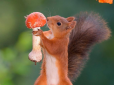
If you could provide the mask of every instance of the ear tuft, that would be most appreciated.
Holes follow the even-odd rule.
[[[66,18],[68,22],[70,22],[74,21],[75,17],[70,17]]]
[[[73,22],[69,22],[69,28],[73,29],[76,25],[76,21],[71,21]]]

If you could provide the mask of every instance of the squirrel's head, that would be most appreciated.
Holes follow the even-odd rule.
[[[54,36],[55,36],[59,37],[60,35],[60,37],[66,35],[71,32],[71,30],[75,27],[76,23],[76,21],[74,21],[75,17],[70,17],[66,18],[56,15],[58,16],[47,17],[47,24],[50,30],[53,32]]]

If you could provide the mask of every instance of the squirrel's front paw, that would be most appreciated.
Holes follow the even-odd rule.
[[[40,29],[37,30],[39,31],[35,31],[31,32],[34,34],[32,35],[39,36],[43,34],[43,31]]]

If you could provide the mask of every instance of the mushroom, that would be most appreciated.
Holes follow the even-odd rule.
[[[46,18],[42,13],[38,12],[34,12],[32,13],[28,15],[26,15],[28,16],[24,18],[26,18],[25,24],[26,23],[27,28],[32,29],[34,30],[32,31],[39,31],[37,30],[41,28],[40,27],[44,26],[46,23]],[[38,62],[42,60],[42,57],[41,48],[39,44],[40,44],[40,37],[38,36],[33,35],[33,49],[32,50],[29,54],[29,59],[34,62],[35,62],[35,65],[37,61]]]

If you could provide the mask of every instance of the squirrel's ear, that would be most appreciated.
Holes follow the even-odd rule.
[[[73,29],[76,25],[76,21],[71,21],[73,22],[69,22],[68,25],[67,29]]]
[[[70,22],[74,21],[75,17],[70,17],[66,18],[68,22]]]

